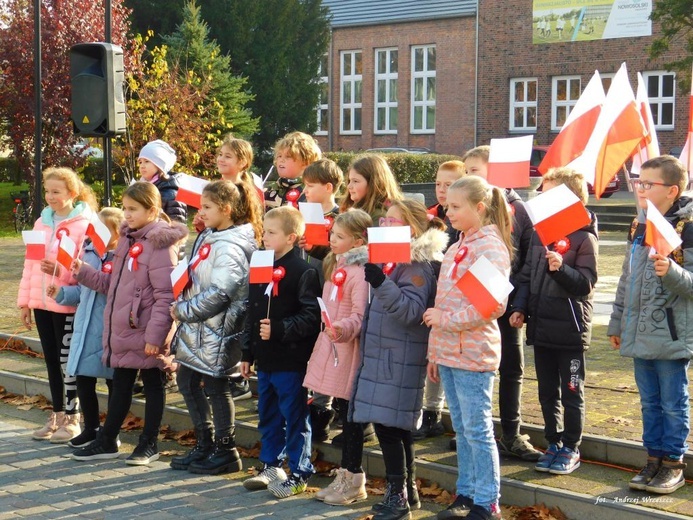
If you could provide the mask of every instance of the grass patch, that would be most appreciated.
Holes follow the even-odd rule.
[[[17,185],[10,182],[2,182],[0,185],[0,237],[14,237],[18,236],[14,228],[13,212],[14,202],[10,196],[10,192],[30,189],[27,184]]]

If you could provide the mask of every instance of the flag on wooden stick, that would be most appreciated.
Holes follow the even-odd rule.
[[[411,260],[411,230],[409,226],[394,226],[390,227],[371,227],[367,229],[368,235],[368,240],[369,262],[374,263],[385,263],[389,262],[404,263],[409,263]]]
[[[659,254],[666,257],[670,255],[675,249],[681,245],[682,241],[674,228],[669,221],[667,221],[652,202],[648,200],[647,205],[645,243],[653,248]]]
[[[566,185],[561,184],[526,202],[527,212],[542,243],[546,246],[567,235],[589,224],[591,220],[590,216],[582,202]]]
[[[484,318],[489,319],[492,315],[504,301],[513,288],[507,277],[500,271],[485,257],[481,256],[461,277],[455,284]]]
[[[523,188],[529,186],[529,168],[532,151],[533,135],[499,139],[491,139],[490,144],[487,179],[490,184],[503,188]]]

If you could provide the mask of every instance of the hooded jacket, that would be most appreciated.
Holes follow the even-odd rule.
[[[114,253],[112,274],[104,273],[84,264],[76,278],[82,284],[99,292],[108,294],[104,317],[103,348],[103,362],[107,367],[136,369],[165,368],[170,360],[168,354],[173,321],[170,315],[169,308],[173,300],[171,273],[177,263],[178,243],[188,236],[187,227],[182,224],[156,220],[139,229],[131,229],[125,224],[121,227],[119,240]],[[130,248],[137,243],[143,247],[137,258],[137,268],[130,268]],[[144,349],[147,343],[159,346],[159,356],[147,356]]]
[[[534,232],[527,260],[521,272],[516,279],[519,285],[510,311],[520,311],[525,315],[527,323],[527,344],[547,348],[585,350],[589,348],[591,337],[594,287],[597,281],[597,269],[598,247],[596,216],[590,212],[591,222],[583,228],[568,235],[569,250],[562,254],[563,260],[562,266],[556,271],[549,271],[546,250]],[[548,248],[555,251],[554,244]]]
[[[219,378],[232,375],[241,358],[240,340],[245,321],[248,293],[249,262],[254,251],[258,249],[253,229],[249,223],[219,231],[207,228],[197,238],[191,256],[193,264],[202,247],[209,246],[209,256],[199,262],[194,269],[189,268],[190,284],[179,297],[173,308],[179,324],[172,343],[172,349],[178,362],[198,372]]]
[[[351,396],[353,381],[360,362],[359,343],[363,318],[367,303],[369,284],[365,281],[363,265],[368,259],[368,251],[366,245],[353,249],[339,256],[335,269],[344,269],[346,276],[342,289],[342,298],[330,299],[335,286],[331,280],[326,281],[323,290],[323,299],[332,324],[342,328],[342,336],[333,343],[324,331],[319,336],[308,364],[308,369],[304,382],[304,386],[318,393],[348,400]]]
[[[505,189],[504,192],[506,200],[511,209],[512,215],[512,240],[515,250],[511,266],[510,282],[516,287],[517,285],[515,279],[522,269],[525,264],[533,232],[533,226],[528,214],[524,203],[518,194],[513,189]],[[510,300],[512,302],[512,294]]]
[[[374,422],[388,426],[413,431],[420,426],[422,414],[423,392],[427,363],[426,358],[429,330],[422,322],[423,312],[433,305],[435,299],[437,271],[449,238],[444,231],[430,229],[412,242],[412,262],[397,264],[390,274],[378,288],[372,289],[372,300],[363,319],[360,345],[361,363],[356,376],[349,409],[349,420],[361,423]]]
[[[607,334],[621,337],[620,355],[633,358],[673,360],[693,358],[693,221],[693,198],[684,194],[664,216],[675,227],[680,220],[688,220],[681,233],[683,258],[683,267],[672,260],[665,276],[659,277],[655,274],[653,261],[649,256],[649,246],[644,243],[645,228],[644,213],[639,216],[637,225],[629,232],[628,245]]]
[[[159,174],[159,178],[153,183],[159,191],[162,199],[162,208],[164,212],[172,221],[186,223],[187,221],[187,205],[176,200],[176,196],[179,188],[176,178],[177,174],[172,172],[163,176]]]

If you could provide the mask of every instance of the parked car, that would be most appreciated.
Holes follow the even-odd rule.
[[[425,154],[436,153],[428,148],[422,147],[384,147],[382,148],[375,148],[367,149],[366,152],[373,153],[402,153],[421,154]]]
[[[548,146],[537,145],[533,146],[530,162],[530,179],[535,178],[540,178],[541,174],[538,170],[538,168],[549,148]],[[620,181],[617,174],[613,179],[608,183],[602,197],[607,198],[611,197],[614,193],[620,191]],[[588,191],[590,195],[594,195],[594,188],[588,181]],[[536,191],[541,191],[541,186],[540,184]]]
[[[89,141],[83,139],[79,139],[76,144],[72,145],[72,152],[76,155],[83,157],[90,158],[103,158],[103,153],[102,149],[95,147],[90,145]]]

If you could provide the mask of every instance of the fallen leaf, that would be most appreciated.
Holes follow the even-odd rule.
[[[32,409],[34,405],[28,404],[24,405],[17,406],[17,408],[18,410],[27,411]]]
[[[184,455],[185,453],[184,451],[180,450],[164,450],[159,452],[161,456],[167,456],[171,457]]]
[[[633,425],[633,420],[622,417],[620,417],[616,416],[618,417],[613,417],[608,419],[609,422],[612,422],[616,424],[627,425]]]

